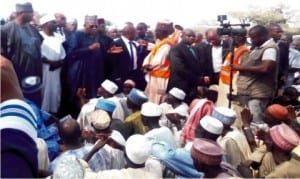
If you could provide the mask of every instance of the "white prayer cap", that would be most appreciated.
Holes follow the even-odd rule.
[[[177,113],[178,114],[183,117],[188,117],[189,115],[188,111],[188,107],[183,105],[180,105],[174,109],[167,112],[167,114]]]
[[[215,109],[213,111],[211,116],[221,121],[224,125],[231,126],[234,122],[236,119],[236,112],[233,110],[226,107],[215,107]]]
[[[213,134],[220,135],[223,131],[223,124],[217,119],[213,117],[207,115],[205,116],[200,120],[200,124],[202,128],[203,128],[207,131]]]
[[[147,103],[143,103],[141,110],[141,114],[144,116],[153,117],[157,117],[161,116],[162,112],[162,110],[160,106],[154,103],[150,102],[145,102]]]
[[[106,129],[109,127],[111,120],[110,116],[109,115],[106,111],[99,109],[95,109],[97,110],[92,111],[94,112],[88,113],[87,118],[89,122],[90,120],[93,125],[94,127],[95,128],[99,130]]]
[[[178,99],[183,100],[184,100],[184,99],[186,95],[184,91],[178,88],[174,87],[175,88],[172,88],[169,92],[171,95]]]
[[[44,15],[44,16],[40,18],[40,25],[43,25],[47,23],[47,22],[54,21],[56,20],[55,16],[52,14],[46,14],[48,15]]]
[[[112,130],[111,137],[115,142],[122,146],[125,146],[126,142],[125,139],[120,132],[116,130]]]
[[[101,86],[107,91],[112,94],[115,94],[118,89],[118,86],[113,82],[107,79],[103,82],[102,82]]]
[[[147,159],[150,155],[150,151],[151,147],[150,141],[143,135],[139,134],[136,134],[131,136],[127,139],[125,148],[128,159],[132,162],[136,164],[141,164],[145,163]]]

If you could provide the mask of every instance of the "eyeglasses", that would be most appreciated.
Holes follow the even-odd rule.
[[[98,25],[90,25],[89,28],[92,29],[97,29],[98,27]]]

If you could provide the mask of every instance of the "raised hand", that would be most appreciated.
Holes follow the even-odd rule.
[[[288,111],[288,119],[291,120],[295,120],[297,116],[296,113],[294,106],[290,105],[289,105],[286,107]]]
[[[241,112],[241,117],[243,124],[244,127],[250,127],[250,125],[253,119],[253,114],[251,113],[249,108],[245,107],[244,107]]]

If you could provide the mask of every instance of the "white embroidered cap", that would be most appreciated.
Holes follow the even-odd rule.
[[[178,99],[183,100],[184,100],[184,99],[186,95],[184,91],[178,88],[174,87],[175,88],[172,88],[169,92],[171,95]]]
[[[202,128],[203,128],[207,131],[213,134],[220,135],[223,131],[223,124],[217,119],[213,117],[207,115],[205,116],[200,120],[200,124]]]
[[[117,92],[118,88],[118,86],[113,82],[107,79],[103,82],[102,82],[101,86],[107,91],[112,94],[115,94]]]

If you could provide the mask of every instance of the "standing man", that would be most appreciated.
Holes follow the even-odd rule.
[[[148,28],[146,23],[142,22],[141,22],[137,24],[136,28],[137,34],[135,39],[138,43],[139,44],[138,49],[138,54],[141,59],[143,59],[147,56],[150,51],[148,45],[149,41],[148,37],[146,33]]]
[[[66,42],[67,64],[67,86],[69,89],[69,97],[71,101],[77,103],[75,96],[78,88],[86,88],[86,98],[90,99],[97,97],[97,89],[104,80],[104,61],[102,52],[99,40],[97,35],[98,33],[98,27],[97,16],[86,16],[85,18],[84,29],[81,31],[76,31]],[[66,104],[66,108],[70,108],[70,104]]]
[[[263,123],[263,113],[265,110],[267,105],[274,96],[276,90],[277,84],[277,73],[278,53],[278,49],[277,45],[273,40],[269,38],[268,34],[268,30],[266,27],[259,25],[252,27],[249,31],[249,36],[254,47],[250,54],[249,58],[241,62],[241,64],[233,64],[232,67],[233,70],[238,70],[240,74],[237,81],[237,93],[240,99],[240,103],[243,105],[248,105],[253,116],[253,125]]]
[[[154,103],[159,104],[163,102],[165,96],[170,74],[170,68],[169,51],[173,45],[177,44],[178,40],[177,35],[181,32],[175,33],[171,23],[167,21],[163,21],[157,23],[155,30],[156,41],[155,45],[147,56],[144,60],[143,65],[143,69],[148,73],[146,77],[148,77],[148,83],[146,87],[145,91],[150,101]],[[174,32],[174,36],[170,37],[168,36]]]
[[[222,40],[216,29],[208,29],[205,34],[208,42],[208,44],[202,43],[201,43],[197,45],[196,46],[197,49],[201,48],[200,49],[204,48],[204,57],[206,58],[208,71],[210,75],[211,79],[211,84],[219,84],[219,76],[221,69],[221,67],[226,56],[229,51],[229,45],[228,41]]]
[[[119,89],[122,89],[121,86],[126,79],[132,79],[136,84],[136,88],[143,90],[146,86],[141,68],[141,64],[142,64],[141,60],[138,56],[138,50],[137,48],[138,44],[134,41],[136,34],[135,28],[131,22],[127,22],[122,29],[122,33],[121,37],[114,41],[111,45],[114,49],[116,47],[122,49],[120,53],[111,53],[109,67],[111,70],[108,77],[110,80],[114,81],[119,84]]]
[[[66,41],[69,36],[71,32],[68,31],[66,27],[67,21],[67,20],[64,14],[60,13],[55,13],[56,22],[57,24],[57,28],[56,30],[57,34],[63,42]]]
[[[41,47],[43,66],[43,85],[42,90],[43,96],[42,105],[42,109],[54,115],[56,115],[58,111],[60,105],[61,95],[61,79],[60,81],[61,68],[64,62],[63,58],[64,59],[66,55],[65,50],[62,45],[62,42],[60,38],[56,36],[55,32],[56,30],[56,25],[55,16],[52,14],[44,15],[40,20],[42,32],[41,30],[40,33],[44,39]]]
[[[43,39],[35,27],[29,24],[33,17],[33,9],[31,3],[26,3],[22,4],[16,4],[16,19],[8,23],[1,27],[1,55],[11,60],[15,69],[20,85],[23,80],[26,84],[21,86],[23,93],[26,86],[28,86],[27,81],[29,84],[29,86],[33,86],[37,85],[42,79],[42,71],[41,48],[41,44]],[[24,94],[26,99],[27,98],[33,101],[39,106],[41,105],[41,90],[37,89],[34,93],[28,94]],[[32,81],[24,80],[25,78],[30,76],[35,76],[37,80]]]
[[[171,71],[169,80],[167,88],[167,91],[171,90],[174,87],[176,87],[183,90],[186,94],[185,103],[190,104],[193,99],[197,97],[197,86],[201,84],[209,84],[209,78],[204,72],[204,67],[205,67],[204,63],[201,63],[197,56],[195,51],[191,46],[195,40],[195,32],[190,29],[185,29],[182,33],[182,41],[178,45],[171,49],[170,54],[170,71]]]
[[[289,45],[280,41],[281,38],[284,31],[283,31],[282,27],[278,24],[270,23],[272,24],[269,24],[267,28],[268,28],[270,38],[273,38],[279,49],[279,60],[277,64],[278,68],[278,74],[277,78],[278,82],[277,90],[281,89],[285,84],[287,80],[288,73],[289,67]],[[278,92],[279,91],[275,92],[278,93]]]

